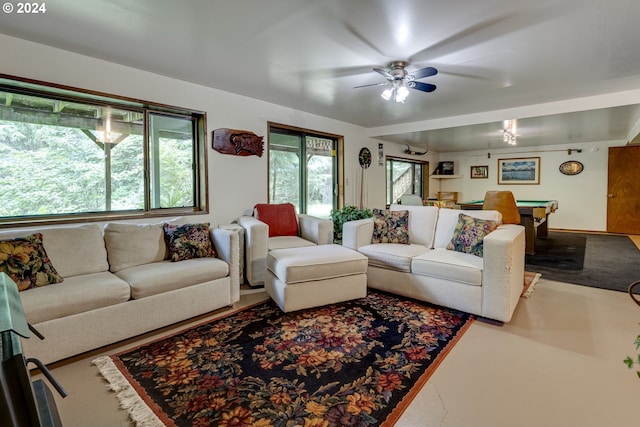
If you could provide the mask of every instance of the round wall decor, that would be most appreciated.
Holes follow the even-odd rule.
[[[560,172],[566,175],[576,175],[582,172],[584,168],[584,166],[581,162],[572,160],[573,161],[567,161],[561,164],[559,167]]]
[[[371,153],[369,149],[365,147],[364,147],[360,150],[359,155],[359,162],[360,166],[364,169],[368,168],[371,164],[372,157]]]

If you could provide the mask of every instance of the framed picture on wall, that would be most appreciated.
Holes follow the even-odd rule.
[[[470,177],[473,179],[481,179],[488,178],[488,166],[471,166],[470,169]]]
[[[498,184],[540,184],[540,157],[530,157],[528,158],[520,158],[498,159]]]

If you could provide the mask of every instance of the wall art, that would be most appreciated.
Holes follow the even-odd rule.
[[[559,170],[562,174],[567,175],[576,175],[582,172],[585,166],[579,161],[572,160],[564,162],[559,166]]]
[[[540,184],[540,157],[530,157],[528,158],[520,158],[498,159],[498,184]]]
[[[488,178],[488,166],[471,166],[470,169],[470,175],[471,179],[483,179]]]
[[[249,131],[224,128],[213,130],[213,138],[212,148],[221,153],[242,156],[256,155],[261,157],[263,153],[263,148],[264,144],[262,136],[258,136],[254,133]]]

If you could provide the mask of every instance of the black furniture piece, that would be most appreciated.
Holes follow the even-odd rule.
[[[26,359],[22,353],[21,338],[29,338],[32,332],[42,340],[44,338],[26,322],[17,286],[5,273],[0,273],[0,425],[4,427],[63,427],[61,422],[54,399],[47,385],[41,380],[31,381],[28,364],[33,362],[63,398],[67,394],[51,375],[47,368],[38,359]]]

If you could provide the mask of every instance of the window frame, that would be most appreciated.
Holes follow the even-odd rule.
[[[144,190],[144,208],[140,210],[132,210],[68,213],[44,215],[31,215],[7,217],[0,217],[0,229],[41,225],[93,222],[101,222],[115,220],[153,218],[186,215],[201,215],[208,214],[209,205],[208,182],[208,151],[206,121],[206,112],[202,111],[142,100],[90,90],[4,74],[0,73],[0,90],[54,100],[79,103],[104,108],[110,107],[122,110],[127,110],[143,113],[143,146],[144,166],[143,170]],[[165,208],[152,208],[150,204],[150,164],[149,118],[151,114],[190,119],[193,125],[193,138],[194,206]]]
[[[390,183],[391,177],[387,174],[389,161],[393,162],[394,161],[406,163],[410,163],[414,165],[418,165],[421,167],[422,187],[422,192],[421,197],[425,200],[427,199],[429,192],[429,161],[386,155],[385,158],[385,203],[388,208],[389,202],[394,203],[392,199],[393,195],[388,194],[390,188],[393,189],[393,184],[391,181]]]
[[[282,124],[274,122],[267,122],[267,135],[271,136],[271,132],[287,134],[300,137],[304,140],[305,136],[317,137],[336,140],[337,146],[335,155],[336,159],[336,181],[334,187],[334,197],[337,205],[334,209],[341,209],[344,205],[344,137],[340,135]],[[270,149],[270,141],[268,141],[267,156],[267,200],[271,200],[271,183],[270,178],[271,174]],[[305,199],[301,213],[305,213],[307,204],[306,197],[306,171],[300,171],[301,178],[300,189],[301,193]]]

